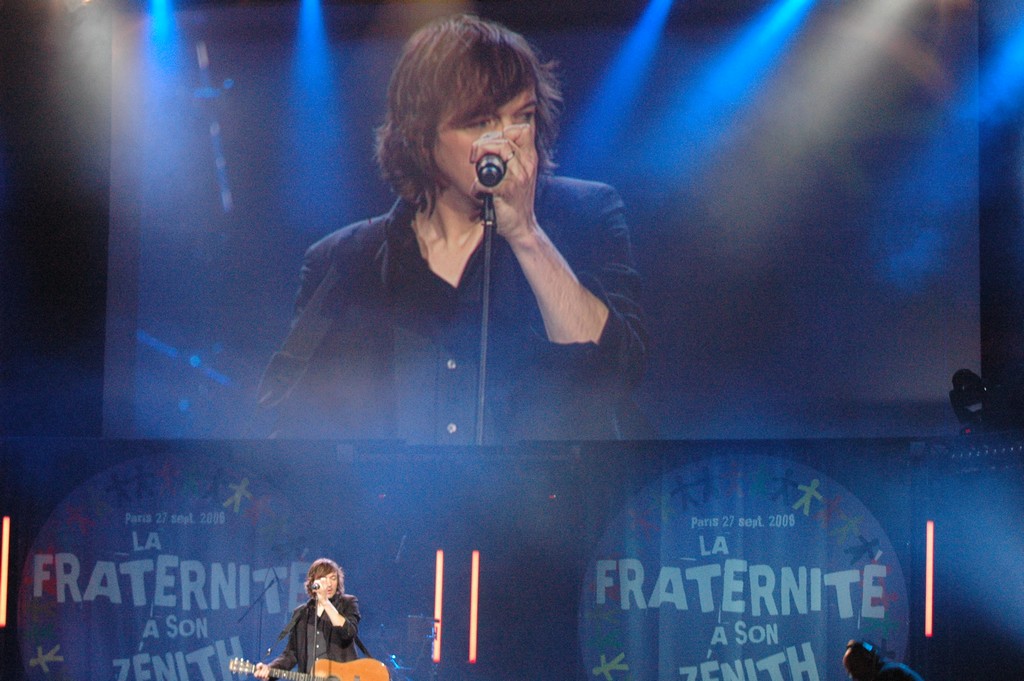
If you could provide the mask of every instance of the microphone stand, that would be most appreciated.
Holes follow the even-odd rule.
[[[484,423],[489,324],[491,261],[493,234],[496,229],[496,220],[493,196],[488,193],[483,196],[484,251],[483,276],[481,298],[481,317],[477,404],[476,417],[476,445],[484,445]]]
[[[235,622],[239,623],[248,616],[252,609],[258,605],[257,644],[257,648],[261,650],[262,636],[263,604],[263,597],[273,585],[274,587],[277,583],[276,571],[272,569],[270,572],[272,578],[256,599]],[[264,659],[269,655],[273,647],[273,645],[267,649]]]
[[[316,594],[314,594],[311,612],[312,610],[313,622],[312,641],[307,643],[307,663],[309,668],[307,673],[313,674],[318,656],[317,652],[319,627],[318,599]],[[326,652],[326,636],[325,638],[325,654]],[[308,659],[311,655],[312,659]]]

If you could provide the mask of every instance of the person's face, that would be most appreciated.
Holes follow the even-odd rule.
[[[333,571],[314,580],[321,583],[327,598],[331,598],[337,593],[339,585],[338,573]]]
[[[514,125],[529,125],[529,133],[520,138],[518,147],[528,146],[531,152],[535,151],[536,135],[534,120],[537,106],[535,93],[532,88],[521,93],[495,111],[462,121],[448,117],[439,125],[436,145],[434,149],[434,159],[448,187],[443,193],[454,194],[456,198],[476,207],[479,201],[474,194],[474,183],[476,179],[476,169],[471,159],[473,144],[486,134],[499,135],[508,127]]]

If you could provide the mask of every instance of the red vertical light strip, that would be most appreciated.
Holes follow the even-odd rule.
[[[925,612],[924,635],[929,638],[933,636],[934,594],[934,521],[930,520],[926,524],[926,553],[925,576]]]
[[[469,636],[469,653],[468,662],[472,664],[477,662],[478,606],[480,552],[475,549],[472,553],[471,584],[470,603]]]
[[[443,581],[444,551],[439,549],[436,555],[435,584],[434,623],[435,635],[433,644],[432,659],[433,663],[439,663],[441,659],[442,615]]]
[[[4,516],[2,522],[2,535],[0,547],[0,628],[5,628],[7,621],[8,581],[9,555],[10,533],[10,517]]]

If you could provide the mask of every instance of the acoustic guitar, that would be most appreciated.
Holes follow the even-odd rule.
[[[324,659],[316,660],[312,674],[271,668],[270,673],[271,678],[285,679],[289,681],[389,681],[389,673],[384,664],[377,660],[369,658],[362,658],[347,662],[340,662]],[[236,674],[251,674],[255,669],[255,664],[240,658],[233,658],[229,664],[229,670]]]

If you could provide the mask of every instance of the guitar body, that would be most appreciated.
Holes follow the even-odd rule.
[[[316,660],[312,674],[293,671],[270,669],[271,678],[284,679],[291,681],[389,681],[390,677],[388,670],[380,661],[370,658],[362,658],[347,662],[338,662],[325,659]],[[229,662],[229,670],[236,674],[252,674],[255,668],[254,663],[236,657]]]
[[[389,673],[386,667],[380,661],[369,658],[362,658],[347,662],[338,662],[325,659],[317,660],[314,666],[313,677],[318,680],[323,679],[330,681],[389,681]]]

